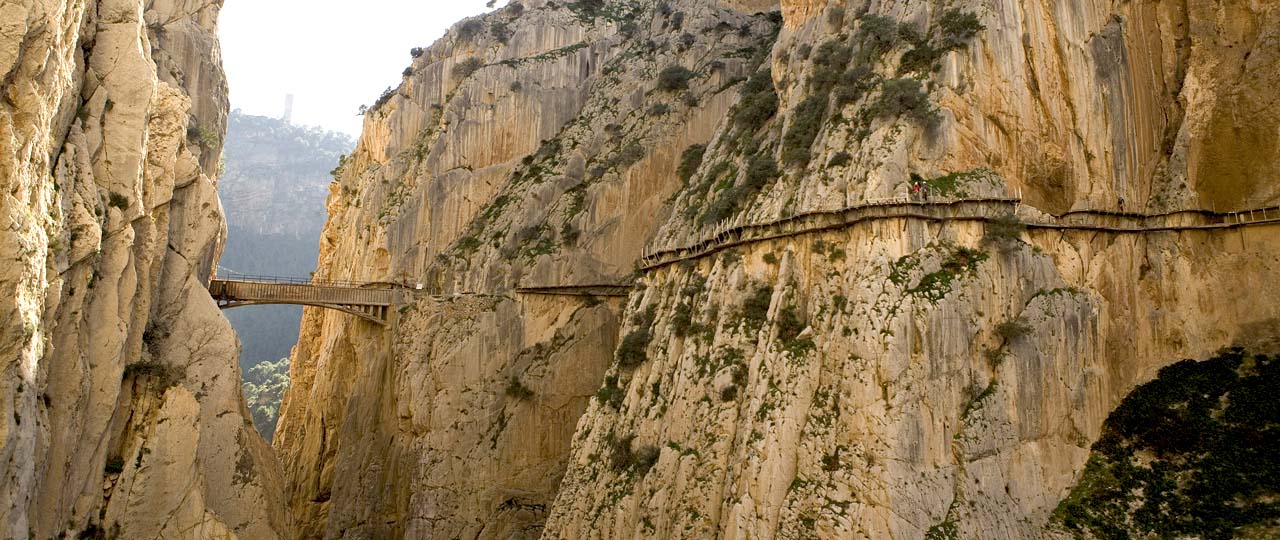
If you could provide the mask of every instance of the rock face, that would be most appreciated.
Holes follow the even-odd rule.
[[[106,0],[86,3],[38,0],[0,6],[0,176],[3,180],[0,282],[0,344],[5,360],[0,467],[0,538],[275,538],[288,531],[279,472],[269,448],[254,431],[239,392],[238,342],[205,288],[226,233],[214,182],[227,114],[226,88],[218,51],[216,21],[221,2]]]
[[[1277,316],[1277,225],[1215,226],[1241,217],[1215,213],[1274,206],[1280,111],[1267,105],[1280,78],[1280,9],[1261,2],[1225,5],[1121,2],[898,2],[532,2],[464,22],[415,58],[402,83],[369,110],[362,138],[332,187],[318,271],[327,278],[423,286],[386,330],[335,312],[308,310],[290,368],[293,378],[276,435],[300,538],[812,538],[1038,538],[1068,534],[1049,518],[1079,476],[1104,420],[1129,391],[1181,357],[1206,358]],[[848,209],[912,199],[938,204],[832,225]],[[634,285],[627,300],[594,298],[592,285]],[[751,224],[777,226],[752,240],[736,236]],[[682,261],[641,257],[645,251],[676,254]],[[1244,288],[1244,302],[1215,302]],[[941,203],[951,198],[984,200],[972,205]]]
[[[644,273],[644,288],[629,299],[618,364],[609,371],[610,397],[593,402],[579,426],[570,466],[543,538],[1035,538],[1062,534],[1048,519],[1080,472],[1105,417],[1133,387],[1180,357],[1202,357],[1243,338],[1251,324],[1275,318],[1277,246],[1275,226],[1206,230],[1027,229],[1012,220],[990,222],[899,217],[757,242]],[[771,83],[754,88],[784,104],[769,121],[733,120],[720,129],[654,243],[654,249],[689,245],[728,221],[754,223],[910,195],[913,176],[935,197],[1023,197],[1019,216],[1093,209],[1147,214],[1188,209],[1240,209],[1272,206],[1278,192],[1255,181],[1272,175],[1276,149],[1254,135],[1280,127],[1263,88],[1280,81],[1275,43],[1280,13],[1274,6],[1138,5],[1120,2],[1060,3],[1050,12],[1034,2],[1006,1],[935,11],[924,5],[789,6],[789,19],[774,51]],[[745,165],[745,178],[720,185],[724,172]],[[1242,289],[1258,301],[1213,302]],[[1259,121],[1245,128],[1236,114],[1244,109]]]
[[[732,86],[764,58],[779,24],[775,18],[725,4],[691,1],[632,5],[529,2],[461,23],[432,48],[418,50],[402,84],[369,110],[358,149],[343,164],[329,200],[330,221],[321,240],[320,275],[334,279],[424,284],[424,292],[461,296],[418,296],[389,331],[331,312],[308,310],[291,366],[292,380],[274,442],[287,471],[299,538],[536,538],[564,471],[575,424],[602,380],[614,343],[622,303],[614,299],[516,294],[517,287],[627,283],[644,243],[680,182],[673,174],[681,149],[707,141],[737,95]]]

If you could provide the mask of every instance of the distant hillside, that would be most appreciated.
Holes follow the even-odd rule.
[[[343,134],[289,124],[277,119],[242,114],[238,110],[231,113],[225,142],[224,169],[219,181],[219,190],[227,215],[229,239],[220,263],[223,272],[306,277],[315,269],[318,240],[326,216],[325,205],[331,172],[342,156],[354,147],[353,139]],[[287,357],[297,338],[302,309],[296,306],[263,306],[234,309],[226,312],[242,342],[241,367],[247,374],[253,366]],[[274,413],[267,422],[255,415],[255,422],[269,440],[275,423]]]

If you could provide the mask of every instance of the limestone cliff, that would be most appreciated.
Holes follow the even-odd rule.
[[[1280,118],[1269,90],[1280,82],[1280,9],[1265,3],[1035,2],[613,1],[519,3],[462,23],[429,49],[416,49],[403,83],[369,109],[360,143],[332,184],[318,272],[328,278],[398,283],[415,292],[386,329],[335,312],[307,311],[274,444],[283,458],[299,538],[709,538],[1031,538],[1070,534],[1051,515],[1079,476],[1106,417],[1132,389],[1182,357],[1206,358],[1276,316],[1277,215],[1229,213],[1275,206]],[[630,288],[626,301],[593,295]],[[1249,299],[1220,303],[1243,286]]]
[[[279,472],[269,449],[252,428],[239,391],[238,342],[205,287],[226,235],[214,181],[227,114],[226,88],[218,51],[215,22],[222,2],[110,0],[87,2],[36,0],[0,5],[0,178],[3,183],[0,282],[0,344],[4,357],[0,511],[1,538],[274,538],[287,531]]]
[[[1032,538],[1062,534],[1049,516],[1075,481],[1106,416],[1132,388],[1172,361],[1209,354],[1240,339],[1251,324],[1275,318],[1276,226],[1201,229],[1195,226],[1234,220],[1212,212],[1275,206],[1275,138],[1280,121],[1267,89],[1280,81],[1280,10],[1263,3],[1009,2],[783,3],[786,25],[773,53],[771,79],[760,81],[697,159],[699,166],[651,248],[657,253],[693,253],[681,264],[657,264],[644,274],[642,290],[632,295],[607,397],[594,402],[579,425],[573,460],[547,525],[546,538]],[[938,205],[897,210],[884,200],[912,196],[914,182]],[[758,240],[714,250],[677,248],[739,237]],[[749,104],[776,99],[777,114],[747,115]],[[990,201],[972,206],[941,204],[952,198]],[[1164,227],[1178,216],[1187,216],[1188,228]],[[1218,303],[1242,289],[1250,298]]]
[[[536,538],[566,465],[571,436],[611,357],[621,305],[616,299],[516,293],[522,287],[625,284],[658,215],[679,186],[674,163],[683,147],[706,142],[736,97],[733,86],[763,59],[779,26],[774,17],[718,2],[559,3],[526,1],[459,24],[431,48],[415,49],[403,83],[369,109],[358,148],[341,166],[329,200],[330,221],[321,240],[320,274],[328,278],[424,285],[417,301],[400,310],[397,323],[385,331],[334,312],[308,310],[291,366],[292,378],[274,443],[286,468],[300,537]]]

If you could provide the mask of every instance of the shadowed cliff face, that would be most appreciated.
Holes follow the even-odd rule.
[[[673,264],[637,269],[641,253],[733,240],[726,226],[771,222],[911,195],[913,182],[934,197],[1022,198],[1002,211],[1051,223],[1072,209],[1155,214],[1196,209],[1233,210],[1273,205],[1276,150],[1260,136],[1280,126],[1264,89],[1277,84],[1277,8],[1093,1],[1047,5],[1010,0],[992,3],[781,2],[782,21],[745,2],[531,2],[458,24],[442,41],[417,53],[403,83],[369,111],[360,144],[332,186],[319,270],[326,278],[423,284],[424,290],[388,331],[317,309],[306,313],[275,445],[283,457],[301,537],[918,537],[1044,537],[1052,510],[1077,477],[1105,417],[1127,392],[1174,358],[1202,356],[1234,341],[1246,323],[1274,318],[1276,242],[1272,224],[1229,229],[1024,228],[1015,221],[900,215],[774,235]],[[627,300],[528,294],[529,287],[636,284]],[[1244,286],[1258,301],[1214,302]],[[1245,109],[1257,112],[1249,128],[1230,118]]]
[[[249,425],[239,389],[238,343],[204,286],[222,246],[223,219],[212,176],[216,170],[227,113],[226,89],[218,51],[215,23],[221,2],[107,1],[86,4],[44,0],[0,7],[0,133],[0,169],[4,190],[0,211],[8,225],[0,235],[1,341],[5,362],[2,439],[4,488],[0,495],[0,536],[38,539],[103,535],[125,538],[273,538],[286,531],[278,470],[268,448]]]

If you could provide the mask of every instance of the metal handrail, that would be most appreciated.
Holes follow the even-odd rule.
[[[293,285],[304,285],[324,287],[359,288],[369,288],[373,285],[391,288],[394,284],[379,282],[361,282],[345,280],[334,280],[311,278],[233,273],[217,273],[212,279],[227,281],[233,281],[255,283],[288,284]]]

